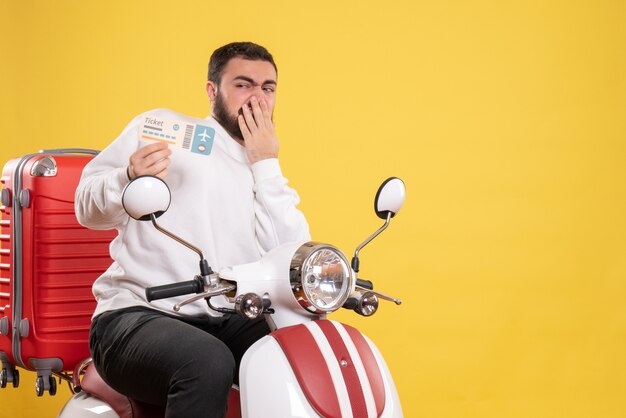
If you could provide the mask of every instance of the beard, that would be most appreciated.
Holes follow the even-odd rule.
[[[215,98],[215,101],[213,105],[212,114],[217,121],[227,132],[230,135],[235,139],[245,141],[239,125],[238,116],[243,114],[243,110],[240,108],[236,114],[230,114],[221,95],[218,91]],[[273,123],[273,111],[270,117]],[[249,107],[249,104],[244,105]]]
[[[230,114],[228,111],[220,93],[218,93],[215,98],[215,101],[213,107],[213,116],[227,132],[234,138],[240,140],[244,141],[243,135],[239,126],[238,118],[238,114]]]

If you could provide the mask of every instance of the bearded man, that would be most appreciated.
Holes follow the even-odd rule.
[[[204,299],[186,305],[177,313],[171,307],[185,297],[147,302],[144,288],[193,279],[197,273],[198,259],[196,254],[157,231],[149,222],[134,221],[126,214],[121,202],[122,191],[128,182],[139,176],[152,175],[162,178],[170,188],[173,203],[158,223],[201,249],[213,269],[257,261],[266,252],[282,244],[310,239],[307,221],[297,207],[300,198],[283,177],[278,160],[279,145],[272,118],[277,88],[277,68],[272,56],[264,47],[248,42],[236,42],[217,48],[210,58],[206,89],[211,105],[211,117],[196,119],[165,109],[149,111],[132,120],[121,135],[86,166],[76,192],[75,209],[80,224],[93,229],[117,229],[118,233],[110,247],[113,264],[92,286],[97,302],[90,333],[90,347],[96,369],[106,382],[120,393],[145,403],[164,406],[168,417],[221,417],[225,415],[229,388],[237,378],[239,363],[247,348],[270,331],[264,319],[249,321],[234,315],[223,315],[209,308]]]

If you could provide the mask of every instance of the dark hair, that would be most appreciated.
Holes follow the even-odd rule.
[[[214,82],[219,85],[221,81],[222,72],[227,63],[232,59],[238,57],[249,60],[253,60],[266,61],[272,64],[277,73],[277,68],[273,58],[266,48],[251,42],[235,42],[223,46],[215,50],[211,56],[208,67],[208,80]]]

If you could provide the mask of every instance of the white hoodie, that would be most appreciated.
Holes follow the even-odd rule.
[[[194,119],[163,108],[141,114],[131,121],[119,137],[90,162],[85,168],[76,192],[75,209],[78,220],[84,226],[95,229],[117,229],[118,234],[109,247],[114,263],[93,285],[93,292],[97,300],[95,316],[105,311],[132,306],[146,306],[173,313],[172,306],[185,297],[173,298],[148,303],[145,298],[145,287],[191,280],[199,271],[197,254],[157,231],[151,223],[133,220],[125,212],[121,203],[122,190],[129,181],[126,172],[130,155],[146,143],[140,141],[140,130],[146,118],[153,117],[207,126],[216,130],[209,156],[174,148],[165,180],[171,190],[172,202],[167,212],[158,219],[159,225],[200,248],[214,272],[223,267],[256,261],[266,252],[281,244],[310,239],[307,221],[297,207],[299,197],[295,191],[287,186],[287,180],[282,175],[277,159],[265,159],[250,166],[243,147],[229,136],[213,118]],[[220,315],[208,308],[204,299],[181,308],[181,314],[195,316],[207,314]]]

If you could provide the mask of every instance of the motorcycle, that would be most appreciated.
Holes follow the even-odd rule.
[[[122,201],[126,212],[135,220],[152,222],[156,229],[200,255],[200,274],[189,281],[147,288],[146,295],[148,301],[183,295],[194,295],[173,306],[175,313],[187,304],[204,298],[211,309],[221,313],[237,314],[250,319],[264,317],[273,332],[254,343],[247,351],[240,364],[239,386],[233,385],[230,392],[227,417],[261,418],[272,417],[314,417],[395,418],[403,416],[399,397],[390,372],[380,352],[370,339],[351,326],[327,319],[327,315],[341,308],[350,309],[363,316],[372,316],[377,310],[381,299],[400,305],[400,300],[374,290],[372,282],[359,278],[359,252],[388,226],[403,204],[405,196],[405,185],[399,178],[388,178],[378,189],[375,199],[375,212],[385,223],[357,247],[351,261],[335,246],[313,241],[282,245],[267,253],[257,262],[224,268],[215,274],[204,257],[201,250],[159,225],[156,220],[170,205],[171,195],[167,184],[157,177],[143,176],[132,180],[123,191]],[[163,416],[163,408],[143,404],[119,394],[105,384],[87,358],[73,373],[75,394],[66,404],[58,416],[62,418],[79,417],[146,417]]]

